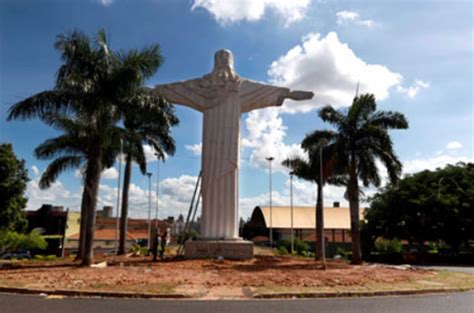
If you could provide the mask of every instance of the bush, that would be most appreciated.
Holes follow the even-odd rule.
[[[398,254],[402,252],[403,251],[403,247],[401,241],[396,238],[390,240],[382,238],[378,238],[375,242],[375,252],[379,252],[381,254]]]
[[[288,254],[288,250],[283,246],[278,246],[277,249],[278,254],[285,255],[283,254]]]
[[[12,231],[4,230],[0,230],[0,255],[6,253],[13,252],[21,250],[29,250],[36,249],[41,250],[46,249],[47,243],[45,239],[37,232],[33,231],[28,234],[22,234]]]
[[[299,239],[295,239],[294,242],[294,251],[299,255],[304,255],[304,256],[308,255],[310,248],[309,244]],[[287,254],[291,249],[291,241],[287,240],[279,240],[277,244],[277,250],[282,251],[285,249]]]

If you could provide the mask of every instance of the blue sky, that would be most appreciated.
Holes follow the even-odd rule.
[[[314,91],[316,96],[312,101],[297,103],[288,102],[281,108],[271,108],[242,115],[241,204],[242,216],[247,217],[254,206],[268,204],[268,176],[266,156],[275,156],[273,200],[276,205],[288,205],[289,184],[288,173],[278,164],[285,158],[302,154],[299,143],[309,131],[328,127],[317,116],[317,109],[326,103],[341,108],[350,104],[358,81],[362,92],[371,92],[377,96],[379,109],[400,111],[406,115],[410,123],[409,130],[392,132],[395,148],[404,165],[404,173],[410,173],[459,161],[474,161],[473,66],[473,3],[469,1],[324,1],[297,0],[287,1],[265,0],[255,1],[179,0],[149,0],[145,1],[117,0],[0,0],[0,117],[0,142],[11,142],[18,156],[26,160],[31,180],[28,185],[29,209],[34,209],[45,202],[77,209],[80,202],[81,182],[79,172],[64,173],[50,190],[40,191],[36,182],[48,163],[34,159],[32,152],[36,145],[57,134],[39,121],[6,122],[4,118],[9,107],[17,101],[53,86],[56,71],[60,64],[59,56],[52,46],[57,35],[77,28],[91,35],[103,27],[109,36],[112,49],[140,48],[151,43],[160,43],[166,62],[147,85],[199,77],[211,70],[214,51],[225,47],[233,51],[236,69],[240,76],[292,88]],[[172,131],[177,143],[177,154],[160,165],[160,217],[177,214],[187,210],[200,162],[199,148],[202,127],[201,114],[177,105],[176,111],[182,123]],[[135,169],[131,187],[132,216],[147,216],[147,180]],[[110,169],[102,176],[99,205],[115,204],[117,169]],[[313,205],[316,187],[303,181],[295,181],[296,205]],[[344,201],[342,188],[327,187],[325,202]],[[153,203],[156,198],[156,161],[150,159],[150,168],[153,173]]]

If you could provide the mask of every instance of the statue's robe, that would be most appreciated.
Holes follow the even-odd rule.
[[[201,78],[168,84],[159,85],[154,88],[170,102],[187,106],[202,112],[204,116],[203,124],[202,155],[202,201],[201,234],[204,239],[238,239],[239,197],[239,165],[240,143],[240,114],[257,109],[273,106],[281,106],[285,97],[290,93],[289,89],[264,84],[237,77],[235,80],[220,81],[216,82],[210,74]]]

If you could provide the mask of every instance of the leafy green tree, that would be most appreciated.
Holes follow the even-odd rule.
[[[362,263],[359,223],[359,199],[360,191],[359,179],[366,188],[370,184],[380,187],[381,179],[376,164],[377,158],[386,167],[390,181],[397,182],[403,166],[393,150],[393,144],[388,133],[388,129],[408,129],[408,122],[402,113],[387,111],[377,111],[375,97],[369,93],[354,98],[352,105],[347,111],[336,110],[330,106],[326,106],[319,111],[320,119],[333,125],[337,129],[324,131],[316,131],[306,137],[308,141],[317,142],[324,138],[328,143],[327,147],[331,150],[334,157],[334,172],[345,174],[347,182],[346,194],[349,201],[351,224],[352,252],[352,264],[358,264]]]
[[[151,146],[160,160],[164,160],[166,154],[174,155],[175,149],[175,143],[171,135],[171,127],[177,125],[179,121],[174,112],[174,106],[170,104],[154,92],[144,88],[137,90],[135,97],[131,97],[126,101],[137,102],[141,103],[142,108],[140,111],[136,110],[131,110],[126,112],[124,120],[124,128],[121,135],[125,160],[124,183],[122,194],[122,203],[120,225],[120,234],[118,254],[125,254],[125,249],[127,226],[128,207],[129,203],[128,199],[132,170],[132,161],[137,163],[142,174],[147,172],[147,165],[143,145],[145,143]]]
[[[44,249],[47,247],[47,243],[45,239],[37,232],[33,230],[28,234],[24,234],[9,230],[3,228],[0,232],[0,255],[7,253],[16,251],[21,250],[40,249]]]
[[[103,159],[110,137],[111,131],[123,117],[126,110],[122,105],[125,99],[133,95],[136,89],[143,85],[145,80],[154,74],[159,65],[158,59],[159,45],[153,45],[140,50],[131,50],[127,52],[114,52],[109,49],[104,31],[99,31],[92,42],[86,34],[77,31],[59,36],[54,46],[60,51],[63,63],[58,71],[55,87],[51,90],[41,92],[15,104],[9,111],[8,119],[27,119],[43,116],[50,113],[71,115],[82,121],[88,121],[90,128],[90,139],[87,145],[86,166],[84,173],[83,209],[85,209],[85,229],[81,231],[84,244],[82,260],[82,265],[90,265],[93,261],[93,241],[95,226],[97,199],[100,175],[104,168]],[[136,109],[140,109],[140,103],[135,103]]]
[[[396,184],[390,184],[372,198],[370,208],[365,212],[366,222],[364,226],[364,231],[368,240],[373,243],[379,237],[390,239],[396,238],[408,241],[410,245],[418,246],[422,252],[426,242],[442,242],[449,245],[456,253],[462,247],[467,246],[469,241],[474,240],[474,163],[459,163],[432,171],[426,170],[415,174],[406,176]]]
[[[24,210],[27,203],[27,199],[24,195],[28,178],[24,160],[17,159],[15,155],[11,144],[0,144],[0,229],[24,231],[27,225],[27,222]]]

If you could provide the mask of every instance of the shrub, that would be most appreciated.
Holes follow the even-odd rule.
[[[47,243],[45,239],[37,232],[33,231],[28,234],[21,234],[13,231],[5,230],[0,230],[0,255],[6,253],[12,252],[20,250],[44,249],[47,247]]]
[[[278,246],[277,249],[278,254],[285,255],[283,254],[288,254],[288,250],[283,246]]]
[[[294,251],[299,255],[305,255],[302,253],[306,252],[305,256],[307,255],[310,248],[309,244],[299,239],[295,239],[294,242]],[[288,253],[288,251],[291,251],[291,241],[287,240],[279,240],[277,244],[277,250],[281,250],[285,249],[287,252],[285,253]]]
[[[375,251],[380,253],[383,254],[398,254],[402,252],[403,251],[403,247],[401,241],[396,238],[390,240],[382,238],[378,238],[375,242]]]

